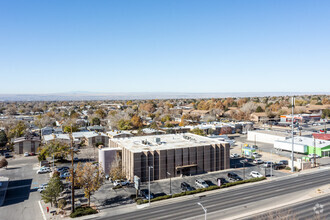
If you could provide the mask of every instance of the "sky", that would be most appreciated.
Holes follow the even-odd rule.
[[[299,0],[197,0],[96,0],[39,0],[0,0],[0,94],[40,94],[78,91],[99,92],[185,92],[213,93],[236,92],[330,92],[330,1],[324,0],[311,1]]]

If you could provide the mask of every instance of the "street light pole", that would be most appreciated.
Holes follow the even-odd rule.
[[[296,98],[292,97],[292,119],[291,117],[292,123],[292,145],[291,160],[291,164],[292,162],[291,167],[292,165],[291,169],[291,172],[294,172],[294,111],[295,99]]]
[[[205,220],[207,220],[207,210],[200,202],[196,203],[201,206],[203,209],[205,213]]]
[[[71,156],[71,167],[72,165],[71,172],[71,181],[72,179],[71,184],[71,212],[73,213],[75,210],[74,204],[75,200],[74,187],[74,166],[73,161],[74,155],[73,144],[72,127],[72,123],[71,126],[70,138]]]
[[[168,171],[167,173],[169,176],[170,174],[170,195],[172,195],[171,184],[171,175]]]
[[[154,168],[151,166],[149,166],[149,180],[148,189],[148,193],[149,207],[150,205],[150,172],[151,168]]]

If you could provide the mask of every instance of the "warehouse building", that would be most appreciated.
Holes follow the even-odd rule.
[[[186,134],[174,134],[160,135],[144,136],[119,139],[110,139],[110,148],[122,148],[122,162],[123,170],[129,180],[133,180],[134,175],[140,177],[142,182],[148,181],[149,176],[149,168],[150,166],[150,180],[157,180],[172,177],[177,177],[183,175],[191,175],[214,171],[222,170],[230,168],[230,147],[229,143],[216,140],[188,133]]]

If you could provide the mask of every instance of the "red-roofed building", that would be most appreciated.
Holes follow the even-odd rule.
[[[330,134],[324,134],[314,133],[313,136],[315,139],[318,139],[330,141]]]

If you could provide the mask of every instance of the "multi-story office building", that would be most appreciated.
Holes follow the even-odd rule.
[[[175,134],[161,135],[145,136],[117,139],[110,139],[110,147],[118,148],[122,148],[122,162],[123,170],[129,180],[133,180],[134,175],[140,177],[142,182],[149,180],[149,168],[150,166],[150,180],[156,180],[184,175],[191,175],[214,171],[222,170],[230,168],[230,147],[229,143],[216,140],[188,133],[186,134]]]

